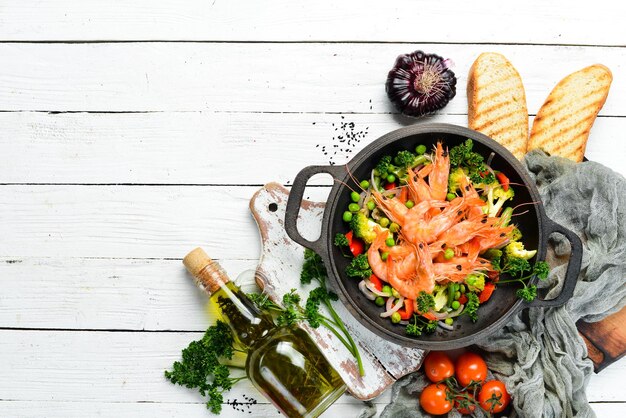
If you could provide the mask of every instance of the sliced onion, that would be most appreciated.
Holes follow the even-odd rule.
[[[359,283],[358,287],[360,291],[364,294],[366,298],[370,300],[374,300],[376,299],[376,295],[375,295],[370,291],[366,288],[366,285],[364,280],[363,280]]]
[[[375,287],[373,283],[372,283],[368,280],[364,280],[365,285],[370,292],[378,296],[387,297],[389,297],[389,294],[378,290]]]
[[[404,297],[402,296],[398,299],[398,303],[395,305],[393,305],[393,298],[389,297],[386,306],[387,310],[379,315],[382,317],[388,317],[392,315],[400,309],[404,304]]]
[[[428,311],[438,320],[442,320],[448,318],[452,318],[457,316],[460,315],[464,307],[464,305],[460,305],[459,308],[451,312],[439,313],[432,310]]]
[[[453,326],[447,324],[443,321],[438,321],[438,326],[440,326],[440,327],[450,331],[454,329]]]

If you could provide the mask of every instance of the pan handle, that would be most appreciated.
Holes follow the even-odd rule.
[[[313,176],[320,173],[325,173],[329,174],[335,178],[340,178],[341,175],[346,173],[345,166],[309,166],[301,170],[297,175],[293,183],[288,199],[285,217],[285,229],[288,235],[292,240],[305,247],[311,249],[321,256],[327,258],[326,249],[324,242],[326,238],[328,227],[323,220],[320,237],[316,241],[311,241],[303,237],[298,230],[297,225],[298,215],[301,207],[304,190],[309,179]]]
[[[544,230],[546,241],[548,236],[555,232],[561,233],[569,240],[571,247],[571,252],[562,289],[560,293],[556,298],[548,300],[544,300],[538,298],[533,301],[529,305],[533,307],[557,307],[562,305],[568,301],[572,296],[575,288],[580,271],[583,251],[582,243],[579,237],[573,232],[548,218],[544,218],[547,222]]]

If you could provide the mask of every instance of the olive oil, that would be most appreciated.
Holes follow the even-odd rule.
[[[342,395],[347,388],[338,374],[332,367],[307,333],[299,328],[277,327],[273,322],[271,315],[259,310],[237,286],[229,280],[226,274],[217,262],[210,259],[202,249],[197,248],[185,257],[184,264],[196,280],[197,284],[211,296],[211,302],[216,303],[220,312],[221,320],[228,324],[238,345],[248,353],[246,364],[246,372],[254,386],[270,400],[283,413],[289,417],[317,417]]]

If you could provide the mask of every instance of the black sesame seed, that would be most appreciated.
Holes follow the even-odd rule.
[[[468,191],[470,190],[470,186],[468,184],[466,187],[465,185],[465,190]]]
[[[457,265],[456,268],[459,272],[460,271],[462,270],[462,266],[461,265]]]
[[[481,223],[486,224],[487,223],[487,219],[483,219],[482,218]]]
[[[501,233],[500,236],[500,237],[504,237],[507,235],[505,233]]]

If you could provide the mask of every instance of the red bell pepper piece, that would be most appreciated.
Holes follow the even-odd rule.
[[[412,317],[414,310],[414,300],[407,299],[405,298],[404,304],[404,308],[399,309],[397,312],[399,313],[402,320],[408,320]]]
[[[460,304],[465,305],[468,301],[467,295],[463,294],[459,297],[458,301]]]
[[[496,172],[496,177],[500,184],[501,184],[502,188],[504,191],[508,191],[510,182],[509,178],[503,173],[502,172],[498,172],[497,174]]]
[[[372,274],[369,278],[369,280],[374,286],[378,291],[382,291],[383,284],[381,280],[376,275]]]
[[[349,232],[345,234],[346,237],[348,241],[350,250],[353,255],[355,257],[363,253],[364,249],[364,243],[359,238],[353,237],[353,231],[349,231]]]
[[[403,187],[398,198],[400,202],[404,204],[408,199],[408,187]]]
[[[393,189],[397,187],[395,182],[391,183],[388,183],[384,185],[384,188],[385,190],[389,190]]]
[[[491,283],[486,283],[484,287],[484,289],[479,295],[479,301],[481,304],[487,301],[491,296],[496,287],[495,284]]]

